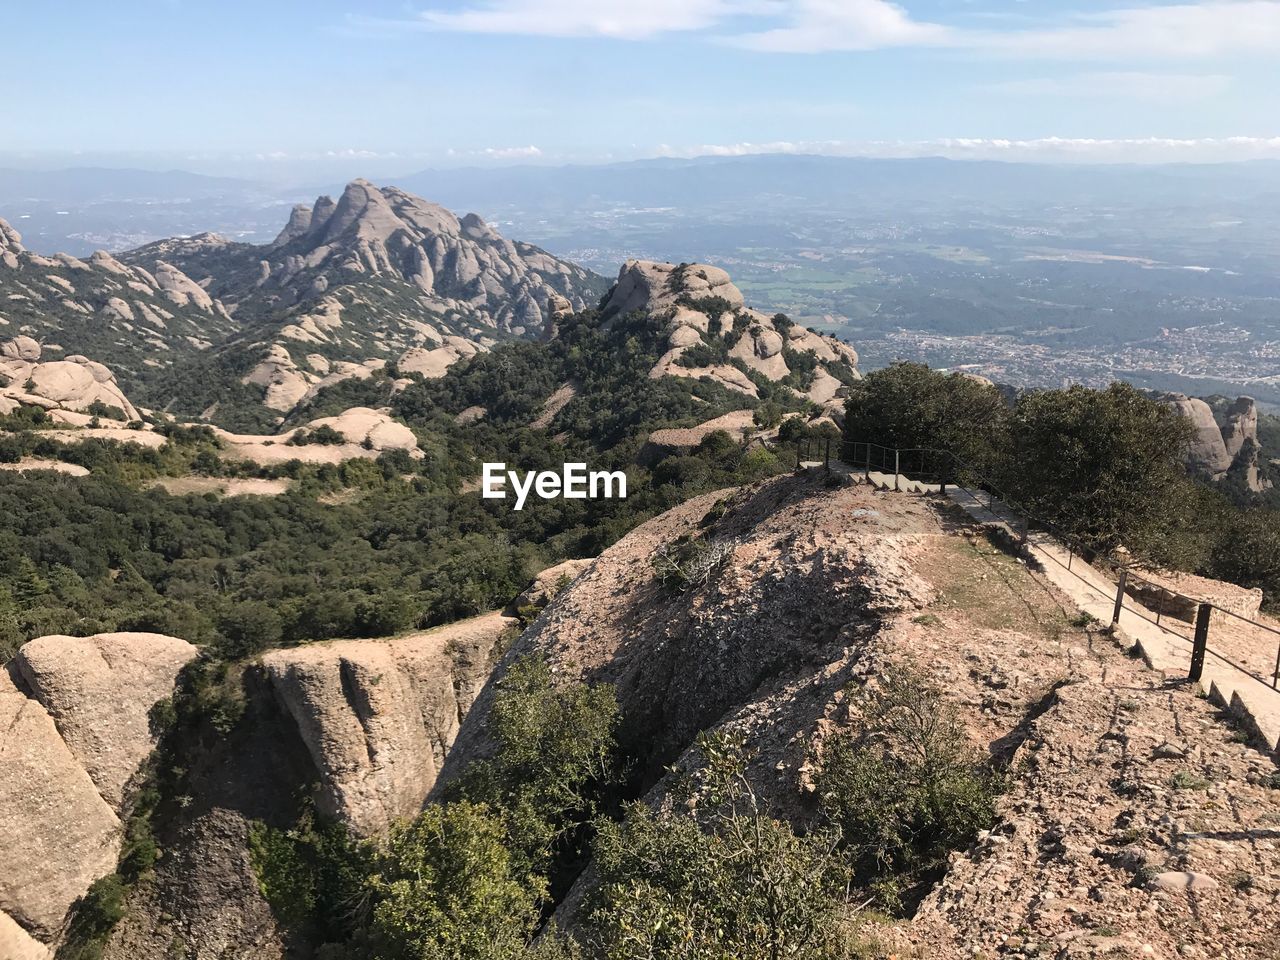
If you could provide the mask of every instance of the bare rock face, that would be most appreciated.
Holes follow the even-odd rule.
[[[11,269],[17,269],[19,262],[19,255],[26,252],[21,242],[21,234],[4,220],[0,218],[0,263]]]
[[[262,660],[278,699],[295,721],[320,776],[322,809],[365,837],[383,832],[396,820],[416,815],[433,785],[460,723],[487,674],[492,649],[513,620],[497,612],[430,631],[386,640],[339,641],[270,652]]]
[[[307,233],[310,228],[312,219],[312,208],[306,205],[300,204],[292,208],[288,222],[273,242],[272,247],[281,246]]]
[[[397,361],[396,368],[405,373],[417,373],[430,379],[442,377],[449,368],[459,360],[470,357],[483,350],[482,346],[473,341],[458,336],[446,336],[440,345],[432,348],[414,347],[404,352]]]
[[[546,310],[547,319],[543,336],[544,340],[553,340],[558,335],[560,323],[574,312],[573,304],[566,298],[558,294],[553,293],[548,298]]]
[[[38,360],[41,354],[41,349],[39,343],[29,336],[21,335],[0,343],[0,357],[26,362],[34,362]]]
[[[16,404],[41,406],[48,410],[67,411],[84,411],[97,402],[116,408],[129,420],[140,419],[140,414],[118,385],[114,373],[104,365],[79,355],[70,356],[65,359],[40,363],[41,347],[35,340],[25,335],[0,343],[0,394]]]
[[[18,924],[4,912],[0,910],[0,956],[8,960],[49,960],[53,955],[48,947],[33,938]]]
[[[0,671],[0,864],[0,910],[38,940],[52,942],[70,906],[85,893],[93,881],[115,869],[119,847],[120,821],[60,735],[53,719],[40,703],[24,694],[4,671]]]
[[[1216,478],[1224,474],[1230,467],[1232,459],[1227,450],[1220,430],[1209,405],[1199,398],[1189,398],[1180,394],[1170,394],[1165,401],[1190,421],[1194,431],[1192,443],[1186,455],[1188,467]]]
[[[196,648],[185,640],[150,633],[112,633],[86,637],[49,636],[30,641],[21,648],[13,661],[23,683],[52,717],[64,742],[92,779],[102,797],[117,811],[121,808],[126,786],[155,745],[147,717],[154,703],[171,695],[178,672],[198,654]]]
[[[328,197],[319,198],[308,213],[297,207],[274,246],[281,261],[273,264],[267,285],[296,287],[322,275],[328,288],[350,276],[385,276],[409,282],[441,308],[467,311],[483,324],[516,333],[542,329],[545,322],[544,307],[553,294],[568,299],[577,310],[587,306],[583,296],[597,282],[589,272],[534,247],[509,241],[473,213],[460,218],[448,210],[394,187],[379,188],[365,179],[350,182],[336,203]]]
[[[1225,423],[1222,429],[1223,440],[1228,455],[1233,458],[1239,456],[1247,440],[1258,443],[1258,415],[1255,401],[1251,397],[1243,396],[1236,399],[1228,408],[1225,414]]]
[[[1191,444],[1185,455],[1186,466],[1193,472],[1218,481],[1230,471],[1239,471],[1243,476],[1245,487],[1254,492],[1260,492],[1268,487],[1261,475],[1259,466],[1258,415],[1255,399],[1245,396],[1239,397],[1216,415],[1209,403],[1199,398],[1189,398],[1182,394],[1173,393],[1162,396],[1162,400],[1190,420],[1194,433]]]

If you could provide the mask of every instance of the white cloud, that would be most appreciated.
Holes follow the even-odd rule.
[[[785,7],[785,0],[591,0],[485,0],[476,5],[456,11],[429,10],[421,12],[406,24],[421,28],[478,33],[531,35],[565,37],[608,37],[620,39],[647,39],[666,33],[705,30],[734,15],[780,10]]]
[[[561,37],[604,37],[644,41],[670,33],[719,31],[720,41],[754,50],[794,53],[868,50],[895,47],[940,47],[1013,57],[1122,61],[1205,58],[1280,52],[1280,0],[1203,0],[1199,2],[1120,6],[1110,10],[1075,14],[1064,12],[1049,26],[1022,26],[994,29],[955,26],[913,17],[905,5],[885,0],[568,0],[476,0],[460,9],[429,8],[401,21],[355,18],[353,22],[373,27]],[[1024,23],[1020,17],[1005,22]]]
[[[706,144],[684,147],[661,145],[656,152],[659,156],[672,157],[718,156],[729,157],[773,153],[883,158],[935,157],[1042,162],[1103,163],[1152,162],[1215,162],[1270,158],[1280,160],[1280,137],[1258,137],[1241,136],[1216,138],[1076,138],[1054,137],[1025,139],[1003,138],[949,138],[932,140],[812,141],[761,143]]]
[[[792,0],[786,25],[765,31],[732,36],[729,42],[746,48],[774,52],[818,52],[840,50],[865,50],[898,46],[931,46],[956,44],[961,34],[951,28],[938,24],[913,20],[904,8],[887,0]]]
[[[1003,94],[1095,99],[1121,99],[1180,103],[1211,98],[1226,92],[1231,84],[1231,78],[1223,74],[1184,74],[1129,71],[1125,72],[1093,72],[1060,77],[1045,77],[1021,79],[986,85],[982,89]]]
[[[527,146],[505,147],[498,148],[492,147],[485,148],[479,152],[488,158],[501,160],[512,159],[528,159],[541,157],[544,153],[540,148],[534,145]]]
[[[982,47],[1020,57],[1123,60],[1204,58],[1280,51],[1280,3],[1273,0],[1211,0],[1201,3],[1163,5],[1118,9],[1080,17],[1072,24],[1052,28],[1013,31],[978,38]]]

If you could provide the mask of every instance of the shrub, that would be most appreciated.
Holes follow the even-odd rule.
[[[980,829],[988,828],[995,819],[994,805],[1001,783],[997,774],[970,749],[953,709],[944,703],[938,690],[914,674],[905,672],[887,677],[879,688],[868,693],[861,705],[862,729],[855,735],[840,735],[826,745],[817,785],[822,811],[830,822],[839,827],[858,881],[870,887],[888,909],[901,910],[911,894],[919,894],[944,871],[949,851],[966,848]]]
[[[416,820],[393,830],[379,875],[375,880],[379,901],[373,912],[373,932],[380,948],[379,956],[409,960],[495,960],[522,957],[539,915],[535,905],[543,891],[529,882],[513,864],[503,824],[487,807],[464,801],[427,807]]]
[[[703,736],[698,743],[705,765],[697,787],[686,773],[671,804],[656,812],[640,802],[629,806],[622,822],[601,824],[594,851],[600,883],[593,895],[588,924],[598,952],[609,960],[646,957],[729,958],[823,957],[845,903],[847,872],[837,849],[838,833],[828,828],[798,836],[787,823],[772,818],[744,775],[746,757],[740,743],[725,736]]]
[[[524,874],[547,872],[558,853],[571,853],[582,838],[580,830],[596,813],[602,792],[618,779],[613,737],[619,716],[612,686],[556,685],[545,658],[532,656],[516,660],[501,679],[488,722],[497,747],[493,758],[471,763],[451,797],[481,804],[504,819],[510,846]]]
[[[660,585],[670,591],[679,593],[706,584],[714,573],[727,562],[731,554],[730,544],[683,535],[674,541],[658,548],[653,554],[651,562]]]

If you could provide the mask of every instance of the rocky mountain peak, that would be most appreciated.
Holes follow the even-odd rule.
[[[642,312],[663,326],[669,349],[650,372],[650,377],[677,376],[711,380],[729,389],[757,397],[759,377],[783,383],[836,416],[842,416],[845,385],[857,377],[858,353],[845,343],[804,328],[780,314],[771,315],[747,307],[742,293],[724,269],[706,264],[677,264],[629,259],[620,270],[618,281],[601,308],[606,319]]]
[[[313,208],[304,204],[298,204],[292,208],[289,220],[271,245],[273,248],[282,246],[306,234],[310,229],[312,221]]]

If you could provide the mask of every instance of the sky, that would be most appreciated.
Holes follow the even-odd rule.
[[[986,157],[1026,160],[1214,160],[1280,157],[1280,0],[1172,3],[1131,0],[575,0],[374,0],[114,0],[0,3],[8,91],[0,101],[0,164],[12,166],[102,165],[166,167],[242,175],[373,175],[441,166],[615,161],[649,157],[768,152]]]

